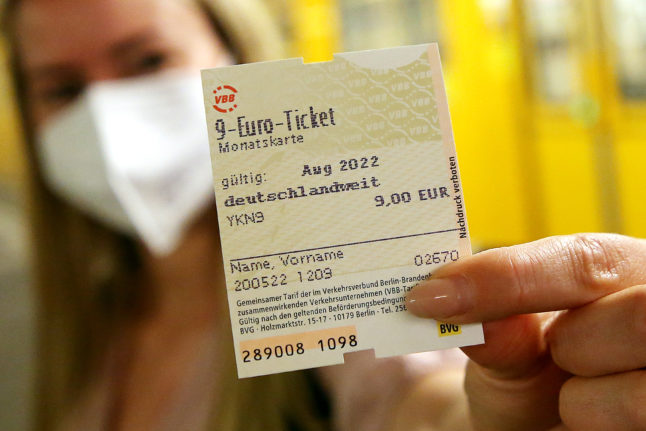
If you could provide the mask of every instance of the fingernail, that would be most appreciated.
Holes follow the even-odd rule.
[[[407,309],[417,316],[431,318],[444,318],[444,319],[463,314],[471,309],[473,302],[473,296],[470,282],[465,277],[450,277],[446,278],[431,279],[415,286],[407,296],[406,301]]]

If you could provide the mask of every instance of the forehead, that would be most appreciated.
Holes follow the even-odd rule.
[[[181,25],[181,20],[188,10],[185,0],[22,0],[17,8],[15,15],[15,25],[18,47],[27,66],[73,60],[86,57],[92,53],[100,52],[125,38],[137,35],[143,31],[163,31],[166,27]]]

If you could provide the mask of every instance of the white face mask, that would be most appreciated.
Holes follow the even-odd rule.
[[[39,132],[37,147],[46,180],[51,188],[63,198],[109,226],[124,233],[138,235],[153,253],[160,255],[167,254],[175,249],[189,223],[213,200],[213,184],[200,78],[198,75],[167,75],[99,83],[92,86],[70,107],[50,121]]]

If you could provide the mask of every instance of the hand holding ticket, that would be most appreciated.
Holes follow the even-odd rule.
[[[345,353],[373,348],[377,357],[389,356],[482,343],[481,325],[455,325],[415,318],[406,312],[405,293],[440,266],[471,253],[457,161],[436,44],[382,50],[339,54],[330,62],[304,65],[299,59],[227,67],[202,71],[203,87],[230,310],[239,378],[340,363]]]

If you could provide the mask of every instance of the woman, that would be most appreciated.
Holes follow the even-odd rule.
[[[42,155],[41,130],[59,114],[74,104],[88,87],[105,80],[117,80],[160,73],[168,69],[193,70],[240,61],[258,61],[282,56],[280,39],[259,5],[251,1],[197,3],[186,1],[25,1],[9,2],[6,14],[18,95],[28,140],[37,280],[40,316],[39,387],[38,429],[180,429],[200,429],[207,421],[218,423],[218,429],[239,429],[245,425],[279,423],[285,406],[274,409],[259,408],[264,404],[285,402],[286,388],[303,388],[303,401],[307,403],[308,383],[302,376],[237,382],[233,370],[221,291],[222,276],[213,208],[194,219],[174,251],[162,257],[155,255],[142,243],[108,226],[99,213],[86,211],[70,203],[68,189],[56,194],[42,169],[49,160]],[[293,420],[316,424],[312,411],[294,409]],[[247,414],[240,404],[258,406],[254,414]],[[276,400],[263,399],[263,393],[272,393]],[[186,277],[186,268],[200,276]],[[228,389],[216,392],[215,386]]]

